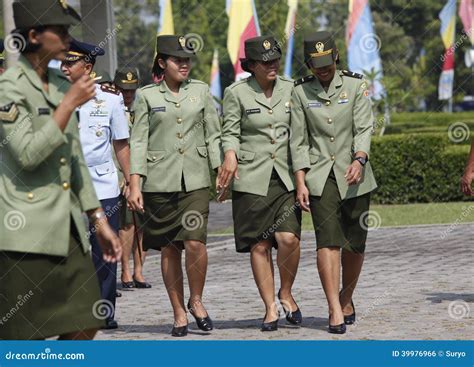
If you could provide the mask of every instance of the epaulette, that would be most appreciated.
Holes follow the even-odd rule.
[[[294,80],[294,85],[297,86],[306,82],[312,81],[315,78],[314,75],[308,75],[310,76],[306,76],[295,81]]]
[[[203,84],[205,85],[206,83],[202,81],[195,79],[188,79],[187,81],[188,83],[199,84]]]
[[[250,77],[247,77],[235,82],[228,87],[228,88],[232,89],[238,86],[239,85],[246,83],[249,81]]]
[[[293,83],[295,82],[291,79],[287,78],[284,76],[280,76],[280,78],[279,76],[280,80],[291,83]]]
[[[113,94],[117,95],[121,94],[119,93],[121,92],[113,88],[109,87],[105,85],[101,85],[100,89],[104,92]]]
[[[158,86],[162,83],[160,82],[156,83],[154,83],[146,85],[140,88],[140,90],[143,90]]]
[[[342,70],[342,74],[345,76],[361,79],[363,78],[363,75],[358,73],[353,72],[346,70]]]

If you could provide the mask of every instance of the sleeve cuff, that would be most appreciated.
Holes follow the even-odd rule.
[[[309,157],[307,159],[295,161],[293,161],[293,172],[295,172],[304,169],[309,169],[310,167]]]
[[[51,119],[48,123],[44,125],[43,129],[44,135],[48,138],[47,141],[50,146],[54,149],[60,146],[60,145],[68,143],[67,137],[66,136],[59,128],[53,119]]]

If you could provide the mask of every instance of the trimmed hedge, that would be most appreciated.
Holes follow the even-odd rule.
[[[379,188],[372,194],[373,202],[381,204],[401,204],[421,202],[444,202],[466,200],[459,189],[459,180],[462,174],[469,152],[469,145],[453,145],[449,140],[446,133],[438,134],[392,135],[373,138],[370,159]]]

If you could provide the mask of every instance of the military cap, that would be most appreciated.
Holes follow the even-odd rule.
[[[125,90],[137,89],[139,86],[139,78],[137,69],[128,67],[118,70],[115,75],[114,82],[115,86]]]
[[[332,64],[336,61],[337,49],[334,40],[330,32],[324,31],[319,31],[305,36],[304,41],[304,56],[306,62],[311,62],[313,67],[318,68],[328,66]]]
[[[195,56],[195,50],[192,42],[189,41],[192,39],[186,39],[185,36],[169,35],[162,35],[157,37],[157,42],[156,47],[157,53],[166,55],[179,57],[186,58],[190,57]]]
[[[97,69],[99,70],[93,70],[90,74],[91,78],[97,78],[96,82],[97,84],[108,83],[113,83],[113,81],[110,75],[106,70],[102,69]]]
[[[250,72],[248,65],[249,61],[270,61],[280,59],[282,55],[280,44],[277,42],[273,36],[260,36],[252,38],[246,40],[244,45],[245,53],[245,58],[240,58],[241,65],[243,70]]]
[[[82,19],[72,7],[68,5],[66,0],[15,0],[13,4],[13,13],[16,29],[25,29],[39,26],[58,25],[68,26],[78,24]]]
[[[80,59],[84,59],[88,62],[95,63],[96,56],[101,56],[105,54],[105,51],[101,47],[90,44],[76,40],[77,39],[71,39],[70,47],[65,59],[67,61],[76,61]]]

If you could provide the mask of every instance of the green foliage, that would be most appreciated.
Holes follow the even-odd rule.
[[[379,187],[373,194],[374,203],[385,204],[402,204],[420,202],[437,202],[460,201],[464,199],[459,189],[459,179],[462,174],[469,150],[469,146],[451,146],[446,134],[428,134],[410,135],[405,134],[401,135],[392,135],[373,138],[371,153],[371,162]]]

